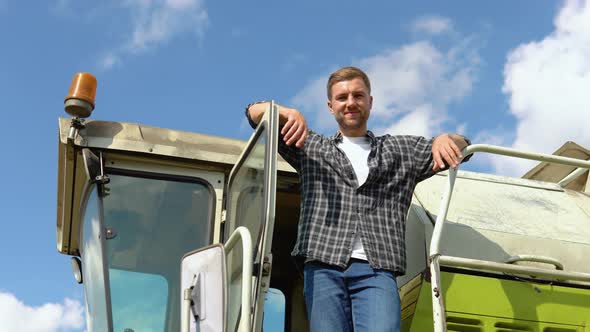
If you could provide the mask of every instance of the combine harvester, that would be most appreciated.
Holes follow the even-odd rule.
[[[84,286],[88,331],[142,332],[147,331],[262,331],[265,298],[271,286],[284,295],[284,316],[272,318],[284,322],[265,330],[307,331],[301,264],[289,256],[295,240],[299,213],[298,176],[290,166],[277,156],[278,116],[273,103],[248,142],[128,123],[87,120],[93,110],[96,81],[89,73],[77,74],[64,104],[72,119],[59,118],[59,142],[57,216],[57,251],[71,256],[75,279]],[[484,145],[471,145],[463,153],[488,152],[542,161],[521,179],[452,170],[437,175],[417,185],[406,224],[408,267],[406,276],[398,278],[402,305],[403,331],[590,332],[590,185],[588,181],[589,151],[569,141],[553,155],[537,154]]]

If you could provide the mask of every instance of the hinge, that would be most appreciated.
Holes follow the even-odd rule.
[[[221,223],[224,224],[226,220],[227,215],[227,211],[226,210],[222,210],[221,213]]]
[[[269,253],[267,256],[264,256],[262,264],[261,279],[261,286],[264,290],[265,292],[269,287],[270,283],[270,279],[272,267],[272,254]],[[259,270],[261,265],[258,263],[255,271]]]

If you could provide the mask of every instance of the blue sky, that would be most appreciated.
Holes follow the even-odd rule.
[[[244,139],[252,132],[243,119],[243,106],[253,100],[273,98],[283,104],[300,108],[314,130],[329,134],[336,130],[325,105],[325,80],[331,71],[347,64],[364,68],[372,79],[375,101],[370,127],[379,133],[404,133],[430,136],[447,131],[464,133],[477,143],[489,143],[550,153],[570,139],[590,148],[590,97],[590,6],[588,1],[409,1],[259,1],[255,3],[201,0],[165,0],[84,1],[66,0],[34,1],[0,0],[0,107],[4,126],[0,133],[3,144],[0,172],[3,176],[1,199],[3,234],[0,244],[0,331],[84,331],[82,289],[73,279],[68,257],[57,254],[55,232],[57,159],[57,117],[64,116],[63,101],[74,73],[81,71],[93,72],[99,81],[94,119],[122,121]],[[521,175],[533,165],[482,156],[473,160],[467,169],[510,175]]]

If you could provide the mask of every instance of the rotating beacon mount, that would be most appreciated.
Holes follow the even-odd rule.
[[[64,103],[64,108],[67,113],[73,116],[68,137],[68,142],[73,142],[78,134],[78,131],[84,127],[84,119],[89,117],[94,109],[97,84],[97,80],[91,73],[81,72],[74,75],[68,94],[65,98]]]

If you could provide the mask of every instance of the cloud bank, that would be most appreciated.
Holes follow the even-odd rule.
[[[503,91],[509,99],[510,112],[518,119],[512,147],[548,153],[552,153],[567,140],[572,140],[586,147],[590,147],[590,131],[587,126],[590,122],[590,101],[588,90],[590,86],[590,1],[566,0],[554,20],[555,30],[543,39],[519,45],[508,54],[504,70],[504,82]],[[522,175],[536,163],[525,162],[514,159],[493,159],[494,169],[499,173],[513,175]]]
[[[82,304],[78,301],[67,298],[61,303],[47,303],[37,307],[29,306],[19,300],[12,294],[6,292],[0,291],[0,331],[23,332],[50,332],[80,330],[84,325],[84,310]]]

